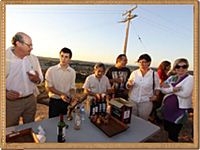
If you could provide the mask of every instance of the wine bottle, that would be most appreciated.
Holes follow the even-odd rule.
[[[65,133],[66,125],[63,119],[63,115],[61,113],[60,115],[60,119],[57,125],[57,141],[60,142],[65,142]]]

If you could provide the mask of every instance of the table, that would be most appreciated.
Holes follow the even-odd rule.
[[[72,127],[74,127],[74,120],[68,122],[65,115],[64,118],[65,123],[69,125],[68,129],[66,129],[66,142],[142,142],[146,140],[150,137],[157,133],[160,129],[161,128],[149,122],[138,117],[132,115],[131,122],[131,124],[128,124],[129,128],[127,130],[112,137],[109,137],[93,124],[92,124],[87,116],[83,122],[82,120],[81,128],[80,130],[76,130]],[[29,123],[12,127],[6,128],[6,134],[8,134],[13,131],[17,131],[31,127],[36,134],[38,131],[38,127],[40,124],[45,131],[46,133],[46,142],[57,142],[57,124],[59,120],[59,117],[54,117],[56,118],[45,119],[41,121]]]

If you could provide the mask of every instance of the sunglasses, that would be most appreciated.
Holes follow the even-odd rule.
[[[182,69],[187,69],[189,67],[186,65],[176,65],[175,68],[177,69],[184,68]]]

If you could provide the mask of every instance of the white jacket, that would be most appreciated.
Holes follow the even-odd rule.
[[[188,75],[188,76],[175,86],[176,87],[182,87],[182,88],[179,92],[175,92],[174,94],[177,95],[178,100],[179,104],[179,108],[185,109],[190,108],[192,108],[192,100],[193,84],[193,77],[192,75]],[[168,94],[165,96],[167,96],[173,93],[173,86],[169,83],[170,87],[168,88],[161,88],[161,90],[164,94]]]

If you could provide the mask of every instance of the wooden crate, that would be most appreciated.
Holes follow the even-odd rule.
[[[18,131],[13,132],[7,135],[6,136],[6,142],[9,143],[15,143],[13,142],[18,143],[39,143],[39,141],[37,137],[34,133],[32,129],[33,128],[29,128],[27,129],[26,129]]]
[[[108,123],[106,124],[102,123],[98,124],[96,122],[92,122],[91,120],[91,122],[101,130],[109,137],[111,137],[124,131],[128,129],[129,127],[125,124],[112,116],[111,116]]]

